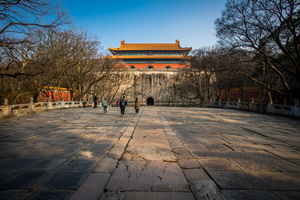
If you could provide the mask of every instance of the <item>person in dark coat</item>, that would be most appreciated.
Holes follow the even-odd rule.
[[[125,109],[127,105],[127,100],[126,102],[125,97],[124,95],[119,103],[121,111],[121,117],[124,117],[125,111]]]
[[[97,104],[98,98],[97,96],[94,96],[94,108],[97,108]]]

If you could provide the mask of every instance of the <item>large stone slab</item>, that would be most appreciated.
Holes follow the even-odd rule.
[[[287,160],[291,160],[295,159],[300,160],[300,152],[288,151],[284,151],[272,150],[274,151],[270,151],[270,153],[274,154],[282,158],[289,159]]]
[[[50,158],[46,159],[40,159],[38,163],[35,164],[28,167],[30,169],[42,169],[51,170],[56,168],[61,165],[65,162],[66,162],[67,159],[63,158]]]
[[[105,140],[101,139],[103,140],[100,140],[96,143],[91,145],[87,150],[92,150],[90,151],[97,150],[107,150],[111,149],[114,144],[114,141],[106,139]]]
[[[26,170],[19,171],[18,172],[6,178],[0,182],[0,189],[12,189],[31,188],[35,187],[39,184],[45,179],[49,176],[50,176],[51,172],[43,170],[30,171]]]
[[[61,172],[57,172],[51,176],[51,177],[41,184],[38,188],[42,190],[76,190],[86,178],[87,177],[89,173],[87,172],[77,172],[59,171]]]
[[[242,190],[242,189],[246,190],[265,189],[274,189],[274,187],[269,184],[268,181],[264,181],[264,180],[253,174],[241,172],[218,171],[217,171],[210,171],[208,172],[215,182],[223,189]]]
[[[91,151],[87,150],[81,150],[79,151],[73,156],[78,158],[81,159],[91,159],[97,161],[95,162],[99,161],[104,158],[108,151],[109,150],[95,150]]]
[[[189,181],[206,180],[211,180],[211,179],[203,169],[184,169],[183,171],[185,175],[188,180]]]
[[[270,165],[266,163],[261,160],[254,157],[252,158],[239,158],[231,159],[232,163],[233,162],[239,167],[245,171],[250,172],[272,172],[277,171],[279,170]]]
[[[190,151],[192,155],[196,158],[207,158],[205,159],[212,158],[216,159],[223,158],[230,158],[230,156],[232,153],[232,151],[225,151],[227,152],[219,151]]]
[[[131,148],[132,146],[139,147],[155,147],[166,148],[170,148],[169,142],[168,142],[166,138],[156,137],[152,136],[146,137],[137,137],[134,132],[134,136],[132,140],[131,138],[130,144]]]
[[[34,164],[36,164],[41,161],[38,159],[16,159],[12,160],[8,162],[7,162],[0,166],[0,169],[3,170],[18,170],[29,167],[30,166]]]
[[[177,163],[167,162],[157,162],[153,161],[149,162],[141,161],[121,161],[118,166],[115,170],[106,187],[106,190],[111,191],[175,191],[188,192],[189,190],[188,184],[183,173],[181,169]]]
[[[195,143],[191,144],[185,144],[185,147],[190,150],[195,151],[199,150],[204,151],[208,151],[208,149],[202,144],[198,144],[200,143],[194,144]]]
[[[182,149],[173,149],[174,154],[175,154],[178,159],[192,159],[193,157],[190,153],[189,151],[184,148],[180,148]]]
[[[195,199],[192,193],[190,192],[125,192],[125,200],[155,200],[153,199],[161,200],[165,199],[165,200],[169,199],[170,200],[193,200]]]
[[[38,190],[35,194],[28,199],[29,200],[39,200],[56,199],[68,199],[73,193],[73,191],[60,191],[52,190],[50,191]]]
[[[222,192],[226,197],[228,199],[235,199],[252,200],[279,200],[281,199],[271,192],[267,190],[223,190]]]
[[[164,130],[161,126],[155,127],[155,124],[154,126],[150,125],[141,125],[137,128],[136,129],[134,135],[137,136],[145,137],[149,136],[158,137],[166,137]]]
[[[143,160],[152,161],[162,161],[173,162],[178,160],[170,148],[166,148],[148,147],[128,147],[122,159],[125,160],[136,160],[145,161]]]
[[[181,167],[181,168],[186,169],[201,168],[200,164],[198,163],[196,159],[180,159],[182,160],[178,160],[178,162]]]
[[[170,145],[172,149],[185,148],[185,146],[180,142],[170,142]]]
[[[299,199],[300,193],[300,191],[271,191],[279,197],[284,200],[291,200],[295,199],[295,200]]]
[[[167,138],[170,143],[174,142],[175,143],[181,143],[181,140],[175,135],[173,136],[168,136]]]
[[[197,199],[206,200],[212,200],[210,199],[219,200],[226,200],[226,199],[223,194],[219,191],[218,186],[211,180],[195,180],[190,182],[190,187],[192,191],[195,195]]]
[[[108,180],[110,176],[110,174],[108,173],[91,173],[87,178],[76,191],[69,200],[98,200],[101,195]]]
[[[33,192],[27,189],[9,189],[7,190],[0,190],[0,199],[6,200],[21,199],[25,199],[31,195],[32,193]]]
[[[120,146],[116,146],[112,148],[108,153],[106,157],[116,159],[120,159],[123,154],[125,149],[123,149],[125,148]]]
[[[236,165],[228,159],[226,158],[210,158],[208,159],[197,159],[200,164],[206,169],[204,170],[213,171],[241,171],[241,169]]]
[[[59,169],[59,171],[63,171],[61,172],[67,171],[72,172],[79,171],[83,171],[90,172],[96,165],[96,164],[95,160],[91,159],[82,159],[72,158],[72,159],[62,165]]]
[[[100,162],[97,166],[93,171],[94,172],[108,173],[112,173],[113,171],[116,167],[118,163],[118,160],[117,159],[109,158],[104,158],[104,159],[100,161]]]
[[[292,162],[282,159],[275,159],[269,158],[271,159],[264,159],[264,163],[265,162],[280,170],[280,171],[287,172],[296,172],[300,173],[300,166],[297,165]]]
[[[290,190],[299,191],[300,189],[300,173],[292,172],[265,172],[263,173],[256,173],[255,175],[257,176],[266,182],[274,188],[278,189],[279,190]]]

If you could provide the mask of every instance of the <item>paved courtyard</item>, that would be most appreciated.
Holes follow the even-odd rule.
[[[113,200],[118,199],[133,200],[144,199],[148,200],[157,199],[175,200],[210,199],[220,200],[231,199],[300,199],[300,121],[295,119],[222,109],[165,107],[150,107],[142,108],[139,114],[135,114],[132,107],[127,107],[124,119],[120,116],[118,108],[109,108],[108,114],[103,114],[101,108],[95,109],[87,108],[60,110],[0,120],[0,199],[28,199],[33,200],[52,199]]]

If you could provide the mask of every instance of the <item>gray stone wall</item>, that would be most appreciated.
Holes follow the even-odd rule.
[[[133,105],[135,98],[138,97],[140,101],[141,105],[153,104],[158,106],[171,104],[171,106],[187,105],[195,105],[196,102],[184,99],[180,99],[176,94],[175,83],[183,80],[176,80],[176,76],[178,72],[178,69],[129,69],[123,72],[126,77],[127,82],[121,86],[119,97],[124,93],[129,105]]]

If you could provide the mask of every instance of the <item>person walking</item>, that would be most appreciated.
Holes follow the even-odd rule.
[[[125,96],[123,96],[119,104],[120,105],[121,113],[121,117],[124,117],[125,113],[125,108],[127,104],[127,101],[125,100]]]
[[[97,96],[94,96],[94,108],[97,108],[97,104],[98,98]]]
[[[136,97],[135,103],[135,107],[134,105],[136,113],[138,113],[140,108],[139,101],[138,97]]]
[[[107,105],[108,105],[105,97],[103,101],[102,100],[102,105],[104,114],[108,113],[107,112]]]

